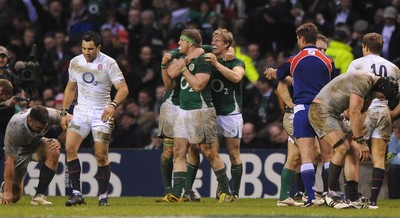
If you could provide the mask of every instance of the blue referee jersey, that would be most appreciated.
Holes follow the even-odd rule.
[[[292,74],[294,82],[293,87],[293,100],[296,105],[303,104],[311,104],[314,98],[319,92],[332,78],[334,74],[335,68],[334,63],[332,59],[328,57],[318,50],[316,46],[306,46],[296,55],[292,56],[281,66],[277,70],[277,76],[279,80],[285,79],[288,75]]]

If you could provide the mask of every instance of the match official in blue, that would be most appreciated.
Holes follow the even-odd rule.
[[[292,75],[294,82],[293,88],[294,90],[293,97],[294,105],[293,135],[296,139],[296,142],[299,148],[301,157],[301,174],[306,191],[308,194],[308,199],[302,207],[306,207],[323,204],[323,201],[315,201],[314,185],[315,183],[315,171],[313,163],[316,154],[314,146],[316,133],[310,124],[308,118],[308,110],[314,98],[325,85],[331,80],[334,75],[335,68],[333,60],[325,55],[317,49],[316,44],[318,33],[317,27],[311,23],[305,23],[297,28],[296,32],[297,36],[297,44],[300,49],[299,53],[291,57],[281,66],[277,70],[270,68],[265,72],[267,78],[270,79],[276,78],[283,81],[287,76]],[[324,146],[320,144],[322,153]]]

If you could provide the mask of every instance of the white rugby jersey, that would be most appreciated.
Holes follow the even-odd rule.
[[[18,113],[13,116],[9,122],[7,126],[4,143],[6,144],[5,150],[5,154],[15,157],[19,155],[26,155],[31,153],[37,148],[38,144],[43,136],[47,133],[51,126],[55,124],[59,124],[60,120],[60,114],[58,110],[51,108],[47,108],[49,115],[49,122],[46,128],[42,131],[38,133],[32,132],[28,126],[28,121],[27,117],[31,109],[26,110]]]
[[[117,83],[125,79],[116,61],[110,57],[100,52],[98,56],[92,63],[88,63],[82,54],[75,57],[71,60],[69,67],[69,80],[73,82],[77,82],[78,90],[78,104],[84,106],[96,107],[103,108],[110,103],[111,99],[110,92],[111,92],[112,84]]]
[[[369,54],[369,55],[353,60],[350,65],[348,69],[349,73],[350,72],[354,70],[364,70],[376,75],[383,77],[393,77],[399,84],[400,86],[400,71],[398,67],[389,61],[378,55],[373,54]],[[375,98],[372,102],[370,108],[380,107],[383,106],[387,106],[387,100],[382,100]]]

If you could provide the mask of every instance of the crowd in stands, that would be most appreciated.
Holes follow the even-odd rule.
[[[266,67],[279,67],[297,49],[295,29],[302,23],[311,22],[317,25],[321,33],[331,40],[326,54],[332,57],[339,72],[344,73],[352,60],[361,56],[362,36],[366,33],[374,31],[382,35],[384,40],[383,57],[400,66],[400,0],[394,0],[253,0],[129,0],[104,1],[98,0],[0,0],[0,45],[6,47],[10,58],[9,66],[13,76],[12,81],[20,95],[30,99],[30,105],[39,104],[60,109],[63,96],[63,91],[68,80],[68,68],[70,59],[81,53],[80,38],[84,32],[92,30],[100,33],[103,41],[101,51],[117,60],[127,82],[130,93],[126,102],[116,110],[116,126],[112,135],[111,148],[160,148],[159,143],[154,136],[164,89],[161,78],[160,62],[164,52],[178,47],[177,43],[182,29],[192,26],[201,29],[203,36],[203,44],[211,44],[211,33],[219,27],[227,28],[235,35],[235,55],[246,63],[246,70],[243,86],[244,93],[243,112],[244,124],[242,148],[260,148],[285,149],[288,136],[282,126],[284,106],[276,91],[276,82],[268,80],[262,75]],[[21,75],[25,72],[19,63],[25,62],[30,58],[33,44],[37,46],[34,56],[40,64],[40,71],[35,75]],[[28,106],[21,101],[16,110],[22,110]],[[57,135],[61,129],[56,126],[52,134]],[[6,78],[0,69],[0,78]],[[40,83],[32,86],[37,79]]]

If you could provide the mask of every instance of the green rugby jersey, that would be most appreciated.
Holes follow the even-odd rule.
[[[166,90],[163,95],[163,103],[167,101],[168,101],[177,106],[179,106],[180,100],[179,101],[180,89],[180,85],[176,85],[173,89]],[[180,77],[176,78],[177,82],[175,83],[179,84]]]
[[[207,84],[202,91],[198,92],[194,91],[187,81],[184,76],[181,77],[180,88],[181,89],[180,94],[180,107],[185,110],[191,110],[205,108],[213,107],[211,93],[211,88],[212,74],[213,68],[210,62],[205,61],[205,57],[203,53],[202,55],[197,58],[192,60],[187,66],[188,69],[191,74],[194,75],[198,73],[205,73],[210,74],[211,77]]]
[[[226,115],[234,113],[242,113],[242,81],[235,83],[231,81],[224,77],[222,73],[221,73],[215,69],[214,72],[214,76],[212,82],[212,93],[213,103],[216,110],[217,115]],[[218,58],[218,62],[230,69],[232,69],[237,66],[241,66],[245,68],[244,62],[242,60],[235,58],[231,61],[225,61],[221,58]]]

